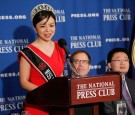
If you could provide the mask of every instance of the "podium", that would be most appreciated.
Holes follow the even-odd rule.
[[[87,77],[77,78],[57,77],[44,84],[30,92],[26,95],[26,102],[29,104],[33,104],[39,106],[41,106],[47,108],[51,111],[51,115],[74,115],[74,109],[76,106],[80,106],[84,105],[93,104],[94,109],[93,114],[94,115],[98,115],[98,102],[102,102],[115,100],[119,100],[121,97],[121,78],[119,74],[120,73],[109,73],[111,74],[106,74],[102,75],[94,76]]]

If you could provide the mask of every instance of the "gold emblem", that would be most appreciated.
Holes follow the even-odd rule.
[[[132,47],[132,61],[135,68],[135,39],[134,39]]]

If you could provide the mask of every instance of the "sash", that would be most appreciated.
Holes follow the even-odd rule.
[[[21,51],[22,55],[26,57],[28,61],[32,64],[35,69],[38,70],[38,71],[48,83],[49,79],[50,80],[55,78],[57,76],[55,74],[47,62],[46,62],[31,49],[32,48],[27,47],[25,48]]]

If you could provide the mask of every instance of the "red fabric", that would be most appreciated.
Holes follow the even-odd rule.
[[[25,111],[26,115],[49,115],[49,113],[39,109],[31,107],[25,107],[24,113]],[[27,106],[28,106],[28,105],[27,104]]]
[[[65,56],[65,53],[63,49],[59,47],[58,43],[57,42],[53,42],[55,43],[55,48],[53,53],[51,57],[49,57],[46,55],[41,51],[37,48],[30,44],[27,46],[29,47],[44,60],[47,62],[54,72],[57,77],[61,77],[60,76],[62,73],[64,69],[65,59],[64,54]],[[32,66],[31,65],[30,76],[30,82],[37,85],[37,86],[41,86],[42,84],[46,83],[46,82],[42,75]],[[31,115],[50,115],[47,112],[39,110],[39,108],[35,106],[31,106],[33,107],[29,106],[31,105],[25,104],[24,111],[29,111]]]

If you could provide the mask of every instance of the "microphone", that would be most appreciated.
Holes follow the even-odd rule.
[[[67,48],[67,41],[66,43],[65,39],[62,38],[58,40],[58,45],[62,48],[63,48],[66,54],[66,58],[68,63],[70,67],[73,72],[73,74],[77,77],[81,77],[81,76],[77,71],[73,63],[72,62],[71,55],[68,49]]]
[[[66,58],[70,58],[71,55],[68,49],[67,48],[67,41],[66,43],[65,39],[62,38],[58,40],[58,45],[62,48],[63,48],[66,54]]]

